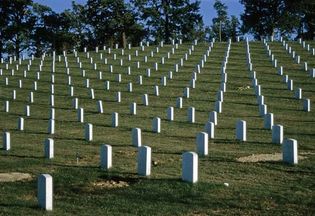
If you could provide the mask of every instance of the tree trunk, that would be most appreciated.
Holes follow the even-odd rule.
[[[114,40],[112,35],[109,39],[109,47],[112,48],[113,48],[114,44]]]
[[[164,29],[165,27],[164,32],[165,30],[164,35],[164,39],[167,44],[170,40],[171,35],[170,30],[169,12],[169,10],[168,12],[169,2],[166,0],[162,0],[162,4],[163,10],[165,17],[165,24]]]
[[[18,59],[19,58],[20,52],[20,39],[19,41],[18,36],[15,42],[15,55]]]
[[[121,34],[121,44],[124,49],[125,49],[127,44],[126,35],[125,31],[124,30]]]

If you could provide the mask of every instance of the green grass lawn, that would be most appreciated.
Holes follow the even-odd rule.
[[[250,163],[237,162],[237,158],[254,154],[264,154],[281,153],[281,145],[271,144],[271,131],[263,128],[263,118],[259,116],[258,107],[246,61],[246,47],[244,42],[232,43],[226,71],[228,75],[227,90],[224,95],[223,112],[218,115],[218,124],[215,129],[215,139],[209,141],[209,156],[199,158],[199,181],[195,184],[181,182],[181,154],[187,151],[196,151],[196,134],[204,130],[209,114],[213,110],[221,80],[220,72],[227,45],[226,43],[215,43],[204,67],[198,75],[195,89],[190,89],[190,99],[183,99],[183,109],[174,109],[175,119],[172,123],[166,120],[166,111],[169,106],[175,107],[177,97],[182,97],[184,88],[188,86],[196,67],[201,61],[210,44],[199,43],[176,74],[174,65],[179,63],[191,46],[187,44],[180,45],[170,59],[165,58],[165,64],[161,65],[161,57],[167,57],[173,46],[165,45],[157,54],[154,46],[147,47],[142,52],[139,47],[125,50],[125,55],[121,56],[121,50],[112,50],[117,56],[117,60],[113,60],[113,55],[103,51],[103,57],[109,58],[107,66],[94,51],[89,53],[98,66],[96,72],[83,52],[78,54],[86,72],[86,77],[82,77],[80,69],[73,54],[67,54],[74,90],[74,97],[69,96],[64,58],[56,64],[55,85],[56,132],[53,136],[48,134],[50,83],[52,57],[46,56],[38,85],[38,90],[34,92],[34,103],[28,103],[28,96],[33,87],[39,67],[40,59],[35,59],[25,79],[22,72],[27,68],[28,61],[23,61],[15,76],[9,75],[17,62],[9,66],[9,70],[5,70],[5,64],[0,65],[4,72],[0,79],[0,104],[10,99],[10,113],[0,110],[0,129],[11,132],[11,151],[0,150],[0,172],[21,172],[30,173],[35,177],[32,181],[0,183],[0,215],[41,215],[45,214],[64,215],[255,215],[315,215],[315,117],[314,112],[315,90],[315,79],[309,77],[302,66],[295,63],[280,42],[269,42],[278,64],[284,66],[284,73],[294,80],[294,88],[303,88],[303,98],[311,99],[311,112],[307,113],[302,110],[303,102],[294,98],[294,92],[289,90],[273,66],[262,42],[250,42],[252,63],[268,107],[268,112],[274,113],[274,123],[284,125],[284,137],[297,139],[299,155],[307,157],[294,166],[277,161]],[[137,149],[131,145],[131,128],[141,127],[143,144],[152,147],[152,160],[157,163],[152,168],[151,177],[138,177],[137,172]],[[50,213],[38,208],[37,199],[37,176],[43,173],[52,174],[54,186],[54,210]],[[77,111],[72,108],[72,100],[76,96],[79,100],[79,106],[85,109],[85,122],[94,124],[94,140],[88,143],[84,138],[84,124],[77,122]],[[101,170],[99,153],[101,144],[113,145],[113,168],[108,171]],[[289,42],[290,46],[301,56],[301,62],[307,61],[309,68],[315,67],[315,57],[302,48],[297,42]],[[235,138],[235,126],[238,119],[247,121],[247,142],[238,142]],[[45,159],[43,145],[45,138],[54,138],[55,146],[55,158],[51,160]],[[128,182],[129,186],[120,188],[97,187],[95,183],[109,180]],[[161,134],[152,133],[151,125],[153,117],[161,117]],[[187,122],[187,109],[192,106],[196,108],[196,123],[192,124]],[[119,113],[119,127],[115,128],[111,127],[111,115],[114,111]],[[90,78],[90,85],[95,91],[95,100],[90,99],[88,89],[84,87],[86,78]],[[169,71],[173,71],[173,80],[167,80],[167,87],[161,86],[161,76],[168,76]],[[25,131],[17,130],[18,116],[25,118]],[[137,115],[130,115],[129,107],[132,102],[137,102]],[[97,100],[103,100],[104,114],[97,113]],[[142,106],[142,94],[149,94],[149,106]],[[31,106],[31,117],[25,117],[24,110],[27,104]],[[121,103],[115,102],[115,93],[121,91],[122,99]],[[154,96],[154,85],[159,85],[160,96]],[[122,83],[115,82],[115,75],[122,74]],[[138,75],[143,75],[143,85],[137,85]],[[128,82],[133,82],[133,92],[127,92]],[[104,86],[105,80],[110,81],[110,90],[106,91]],[[14,88],[17,92],[17,99],[13,101],[11,95]],[[146,77],[146,68],[151,68],[151,77]],[[103,71],[103,80],[98,79],[98,70]],[[23,88],[18,88],[18,79],[23,79]],[[154,62],[159,62],[159,71],[154,70]],[[109,65],[113,65],[114,73],[109,73]],[[127,75],[127,66],[131,66],[131,75]],[[5,87],[5,77],[9,77],[9,85]],[[120,58],[124,58],[124,66],[120,66]],[[139,56],[135,57],[135,49],[139,49]],[[136,66],[136,61],[141,61],[139,70]],[[143,61],[145,55],[148,55],[148,63]],[[132,60],[128,62],[128,54],[132,54]],[[239,90],[249,85],[251,89]],[[78,153],[80,157],[78,164],[76,157]],[[149,57],[152,50],[155,57]],[[223,185],[229,182],[229,188]]]

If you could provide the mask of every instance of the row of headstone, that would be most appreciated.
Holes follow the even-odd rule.
[[[295,98],[299,100],[303,100],[303,105],[302,110],[306,112],[310,112],[311,108],[310,99],[307,98],[303,99],[302,94],[302,90],[301,88],[297,88],[294,93],[294,98]],[[288,90],[293,91],[294,89],[294,81],[291,79],[289,79],[288,75],[284,75],[283,70],[283,66],[280,66],[278,70],[278,75],[281,75],[283,78],[283,82],[286,83]],[[271,51],[267,44],[266,48],[270,50]],[[307,69],[307,62],[306,64],[306,71]],[[314,70],[314,76],[315,74],[315,68]]]
[[[282,144],[282,148],[283,160],[284,162],[292,164],[296,164],[298,155],[297,154],[297,144],[296,140],[291,139],[287,139],[286,138],[284,142],[283,133],[283,126],[278,124],[276,126],[274,123],[274,117],[273,113],[267,113],[267,105],[264,104],[264,96],[260,94],[260,85],[258,85],[258,81],[256,77],[256,72],[250,68],[250,72],[252,80],[253,86],[256,88],[255,91],[259,108],[260,116],[264,116],[264,128],[267,129],[272,130],[272,143]],[[244,134],[244,130],[246,131],[246,122],[242,121],[238,121],[237,126],[237,132],[240,138],[246,136],[246,132]],[[248,64],[251,64],[249,48],[249,44],[247,44],[247,51],[248,59],[247,57]],[[283,67],[281,66],[279,70],[281,75],[283,75]],[[298,91],[298,96],[301,96],[301,90]],[[266,49],[270,50],[267,44]],[[266,46],[267,43],[264,41]]]
[[[297,64],[300,64],[301,62],[301,58],[298,54],[297,56],[296,53],[292,48],[287,42],[283,41],[283,43],[282,44],[285,49],[288,53],[289,55],[290,53],[293,59],[294,60],[295,60]],[[310,68],[309,70],[308,64],[309,63],[305,62],[303,64],[303,70],[307,72],[309,72],[310,77],[315,78],[315,68]],[[313,55],[315,55],[315,50],[313,47]]]

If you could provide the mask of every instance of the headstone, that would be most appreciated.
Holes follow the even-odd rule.
[[[304,70],[307,71],[308,71],[308,66],[307,62],[304,62]]]
[[[161,131],[161,119],[159,117],[155,117],[152,122],[152,131],[155,133],[160,133]]]
[[[183,97],[185,98],[189,98],[190,96],[190,94],[189,87],[185,87]]]
[[[209,121],[214,123],[214,125],[217,125],[218,124],[217,117],[217,112],[215,111],[213,111],[209,113]]]
[[[24,118],[20,117],[18,119],[18,130],[23,131],[24,129]]]
[[[189,107],[188,110],[188,115],[187,113],[188,117],[188,122],[193,123],[195,123],[195,108],[193,107]]]
[[[72,107],[77,110],[79,105],[79,101],[78,98],[73,98],[72,101]]]
[[[259,112],[260,116],[264,117],[267,113],[267,105],[263,104],[259,105]]]
[[[92,87],[89,92],[90,98],[91,99],[95,100],[93,99],[95,99],[95,95],[94,90]]]
[[[132,104],[131,102],[130,109],[130,114],[132,115],[136,115],[137,111],[137,105],[134,101]]]
[[[113,113],[112,114],[112,127],[118,127],[118,123],[119,125],[118,120],[119,122],[118,118],[118,114],[119,113],[115,112]]]
[[[128,92],[132,92],[133,90],[133,86],[131,82],[129,82],[127,86],[127,90]]]
[[[142,147],[138,147],[138,174],[142,176],[149,176],[151,173],[151,148],[147,146],[140,146]]]
[[[142,144],[142,140],[141,129],[139,128],[133,128],[132,131],[132,145],[136,147],[140,147]]]
[[[287,86],[288,84],[288,90],[293,91],[293,81],[294,80],[290,79],[289,78],[288,82]]]
[[[283,66],[279,66],[281,67],[278,69],[278,75],[281,75],[282,77],[283,73]]]
[[[167,84],[167,80],[166,76],[163,76],[161,79],[161,84],[162,86],[166,86]]]
[[[167,120],[172,121],[174,121],[174,108],[172,107],[168,107],[167,110]]]
[[[311,106],[310,99],[304,99],[303,104],[303,110],[306,112],[310,112],[311,110]]]
[[[11,139],[10,132],[4,132],[3,135],[3,148],[5,151],[9,151],[11,148]]]
[[[54,134],[55,132],[55,120],[54,119],[50,119],[48,123],[48,133],[50,134]]]
[[[283,144],[282,146],[282,150],[283,162],[290,164],[298,164],[298,145],[297,140],[293,139],[285,139]]]
[[[89,123],[86,123],[85,126],[85,140],[88,141],[92,141],[93,139],[93,125]]]
[[[25,116],[29,117],[30,115],[30,107],[31,106],[27,105],[25,107]]]
[[[144,94],[142,97],[142,101],[144,106],[148,106],[149,105],[148,94]]]
[[[196,139],[197,147],[197,151],[199,155],[204,156],[208,155],[208,134],[204,132],[200,132],[199,134],[198,132]]]
[[[274,117],[273,113],[267,113],[264,117],[264,128],[267,129],[271,130],[273,126],[274,122]]]
[[[236,126],[236,139],[240,141],[245,141],[247,140],[247,136],[246,131],[247,133],[246,125],[246,121],[240,120],[238,120]]]
[[[281,125],[273,125],[272,128],[272,143],[281,144],[282,144],[283,140],[283,126]]]
[[[215,111],[218,113],[222,113],[222,101],[216,101],[215,104]]]
[[[190,82],[190,87],[193,89],[195,89],[195,84],[196,80],[195,79],[191,79]]]
[[[15,88],[12,92],[12,100],[16,100],[16,91]]]
[[[143,80],[141,75],[139,75],[138,78],[138,84],[141,85],[143,84]]]
[[[5,101],[5,103],[4,108],[5,112],[9,112],[9,101]]]
[[[55,119],[55,110],[56,109],[52,108],[51,107],[50,112],[49,118],[51,119]]]
[[[295,98],[301,100],[302,98],[302,90],[303,89],[299,88],[295,91]]]
[[[37,195],[39,207],[44,209],[48,211],[52,211],[53,209],[53,180],[51,175],[47,174],[41,174],[38,178],[38,182],[37,191],[38,189]]]
[[[154,92],[155,96],[159,96],[159,87],[160,86],[156,85],[154,87]]]
[[[54,95],[50,95],[50,103],[51,107],[54,107],[55,105]]]
[[[222,82],[220,85],[220,90],[224,92],[226,92],[226,83]]]
[[[105,90],[109,90],[110,88],[110,81],[105,81],[104,86],[105,86]]]
[[[255,93],[257,97],[261,95],[261,85],[257,85],[255,88]]]
[[[215,126],[214,122],[212,122],[208,121],[206,124],[204,129],[210,139],[214,139],[214,132]]]
[[[218,91],[217,96],[217,100],[223,102],[224,94],[224,92],[222,91]]]
[[[182,97],[178,97],[176,100],[176,107],[181,109],[182,107],[183,109],[183,101]]]
[[[185,152],[182,156],[182,180],[188,182],[192,183],[196,183],[198,180],[198,155],[194,152]]]
[[[78,119],[79,122],[84,123],[84,109],[83,108],[79,108],[77,111],[77,115]]]
[[[44,143],[44,155],[46,159],[50,159],[54,158],[54,140],[51,138],[47,138]]]
[[[97,108],[99,113],[103,113],[103,105],[102,100],[98,100],[97,103]]]
[[[100,153],[100,157],[101,161],[100,163],[101,169],[103,169],[107,170],[111,168],[112,166],[112,146],[103,144],[104,145],[101,145]]]
[[[257,103],[258,101],[258,105],[263,105],[265,101],[264,102],[264,97],[265,96],[262,95],[258,96]]]

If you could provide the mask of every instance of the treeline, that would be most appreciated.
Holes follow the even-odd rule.
[[[92,48],[105,45],[111,47],[115,44],[125,47],[128,42],[137,46],[141,40],[170,43],[171,38],[179,38],[186,42],[194,39],[207,40],[214,38],[224,41],[231,37],[233,41],[241,34],[250,33],[257,39],[268,36],[275,35],[289,37],[293,35],[307,39],[313,39],[315,26],[314,18],[315,4],[313,0],[239,0],[244,5],[245,11],[241,16],[242,26],[236,16],[228,17],[227,6],[219,0],[215,0],[213,7],[217,13],[210,26],[204,26],[200,12],[200,0],[128,0],[88,0],[85,5],[76,4],[73,0],[71,9],[58,13],[46,6],[35,3],[31,0],[0,0],[0,57],[14,55],[19,56],[23,53],[38,56],[45,52],[54,50],[58,53],[71,49],[83,50],[84,47]]]

